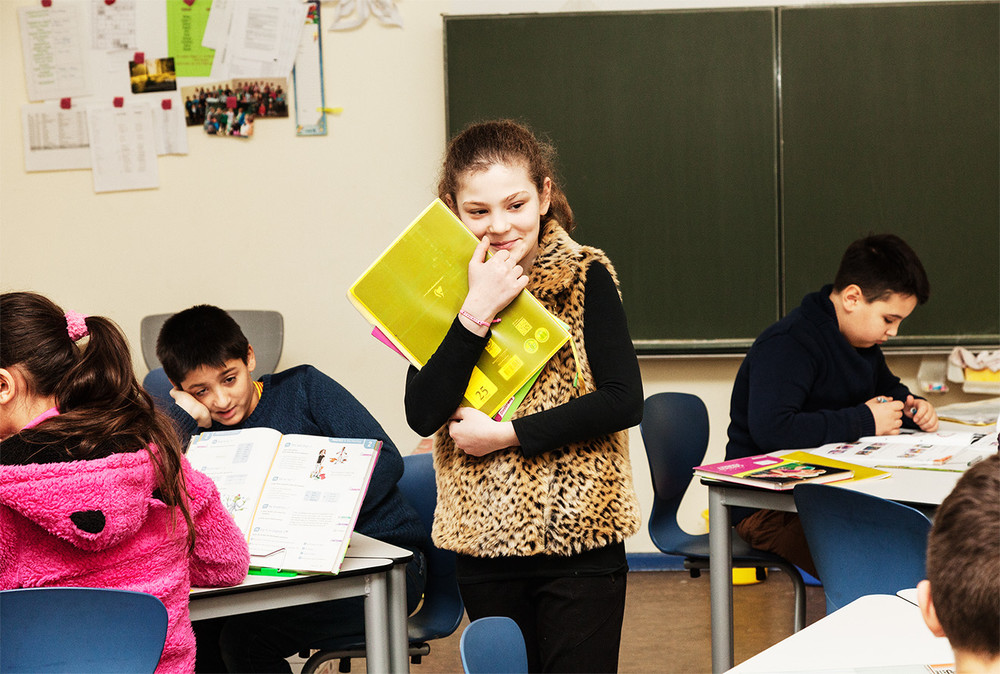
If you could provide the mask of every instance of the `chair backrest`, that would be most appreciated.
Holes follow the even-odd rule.
[[[255,376],[274,373],[280,358],[283,346],[283,317],[280,312],[265,310],[226,310],[240,326],[253,348],[257,365]],[[140,338],[142,353],[146,366],[151,371],[161,367],[156,354],[156,342],[162,325],[172,314],[166,313],[146,316],[142,320],[140,326]]]
[[[460,651],[463,668],[466,674],[528,674],[528,664],[524,638],[516,622],[509,617],[484,617],[471,622],[463,632],[460,641]]]
[[[677,523],[676,514],[692,478],[692,469],[702,463],[708,448],[709,420],[706,406],[697,395],[677,392],[664,392],[649,396],[644,403],[644,412],[640,430],[650,469],[654,493],[654,501],[648,526],[651,538],[659,550],[669,552],[675,548],[675,541],[686,536]]]
[[[794,487],[793,496],[812,556],[824,588],[828,614],[863,596],[871,594],[893,594],[902,589],[916,586],[925,576],[927,538],[931,525],[927,517],[914,508],[864,493],[831,485],[804,484]]]
[[[158,598],[145,593],[103,588],[45,587],[0,591],[0,670],[6,674],[18,672],[154,672],[164,647],[167,627],[167,610]]]
[[[427,575],[423,605],[407,622],[410,641],[424,641],[446,637],[454,633],[461,621],[464,610],[456,575],[455,553],[432,546],[426,551]],[[432,453],[404,456],[404,473],[398,484],[400,489],[409,502],[414,506],[429,537],[432,525],[437,493]]]

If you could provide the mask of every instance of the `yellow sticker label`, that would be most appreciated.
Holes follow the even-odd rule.
[[[528,321],[522,316],[517,319],[513,325],[523,337],[531,331],[532,327],[529,321]]]
[[[490,338],[487,343],[485,350],[491,358],[497,358],[501,351],[501,347],[497,344],[493,338]]]
[[[480,408],[498,391],[497,387],[478,367],[474,367],[470,380],[469,385],[465,393],[465,398],[471,402],[476,409]]]
[[[499,374],[506,380],[508,380],[518,372],[524,364],[522,360],[516,356],[512,356],[500,369]]]

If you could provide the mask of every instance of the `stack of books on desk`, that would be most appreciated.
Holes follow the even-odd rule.
[[[812,482],[823,483],[849,479],[854,476],[854,471],[847,467],[834,466],[797,459],[792,459],[765,454],[699,466],[694,471],[696,476],[773,490],[789,490],[800,484]]]

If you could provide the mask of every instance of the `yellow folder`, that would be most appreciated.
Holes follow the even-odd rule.
[[[477,239],[441,200],[435,199],[395,240],[349,289],[348,298],[370,324],[376,326],[416,367],[422,367],[439,346],[468,294],[468,264],[478,243]],[[490,339],[474,370],[465,395],[465,404],[493,416],[570,338],[564,324],[525,290],[497,315],[502,321],[493,325]]]

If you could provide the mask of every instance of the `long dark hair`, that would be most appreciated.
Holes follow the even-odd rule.
[[[42,295],[28,292],[13,292],[0,294],[0,368],[16,367],[24,378],[30,393],[44,397],[54,397],[59,414],[19,434],[26,442],[61,448],[66,452],[68,460],[84,460],[139,450],[147,451],[156,469],[158,498],[168,505],[178,507],[187,525],[189,546],[193,546],[194,534],[182,469],[180,440],[169,418],[155,408],[152,399],[135,378],[127,340],[113,320],[98,316],[84,318],[89,338],[83,347],[70,337],[64,311]]]
[[[450,141],[446,152],[438,188],[438,196],[454,208],[460,180],[466,171],[486,170],[494,164],[516,165],[521,163],[526,167],[529,176],[539,193],[543,191],[545,177],[551,179],[550,206],[547,215],[543,216],[543,221],[553,218],[570,234],[576,226],[572,211],[564,193],[557,183],[555,171],[555,150],[550,144],[539,140],[527,127],[512,120],[495,120],[470,125]]]

